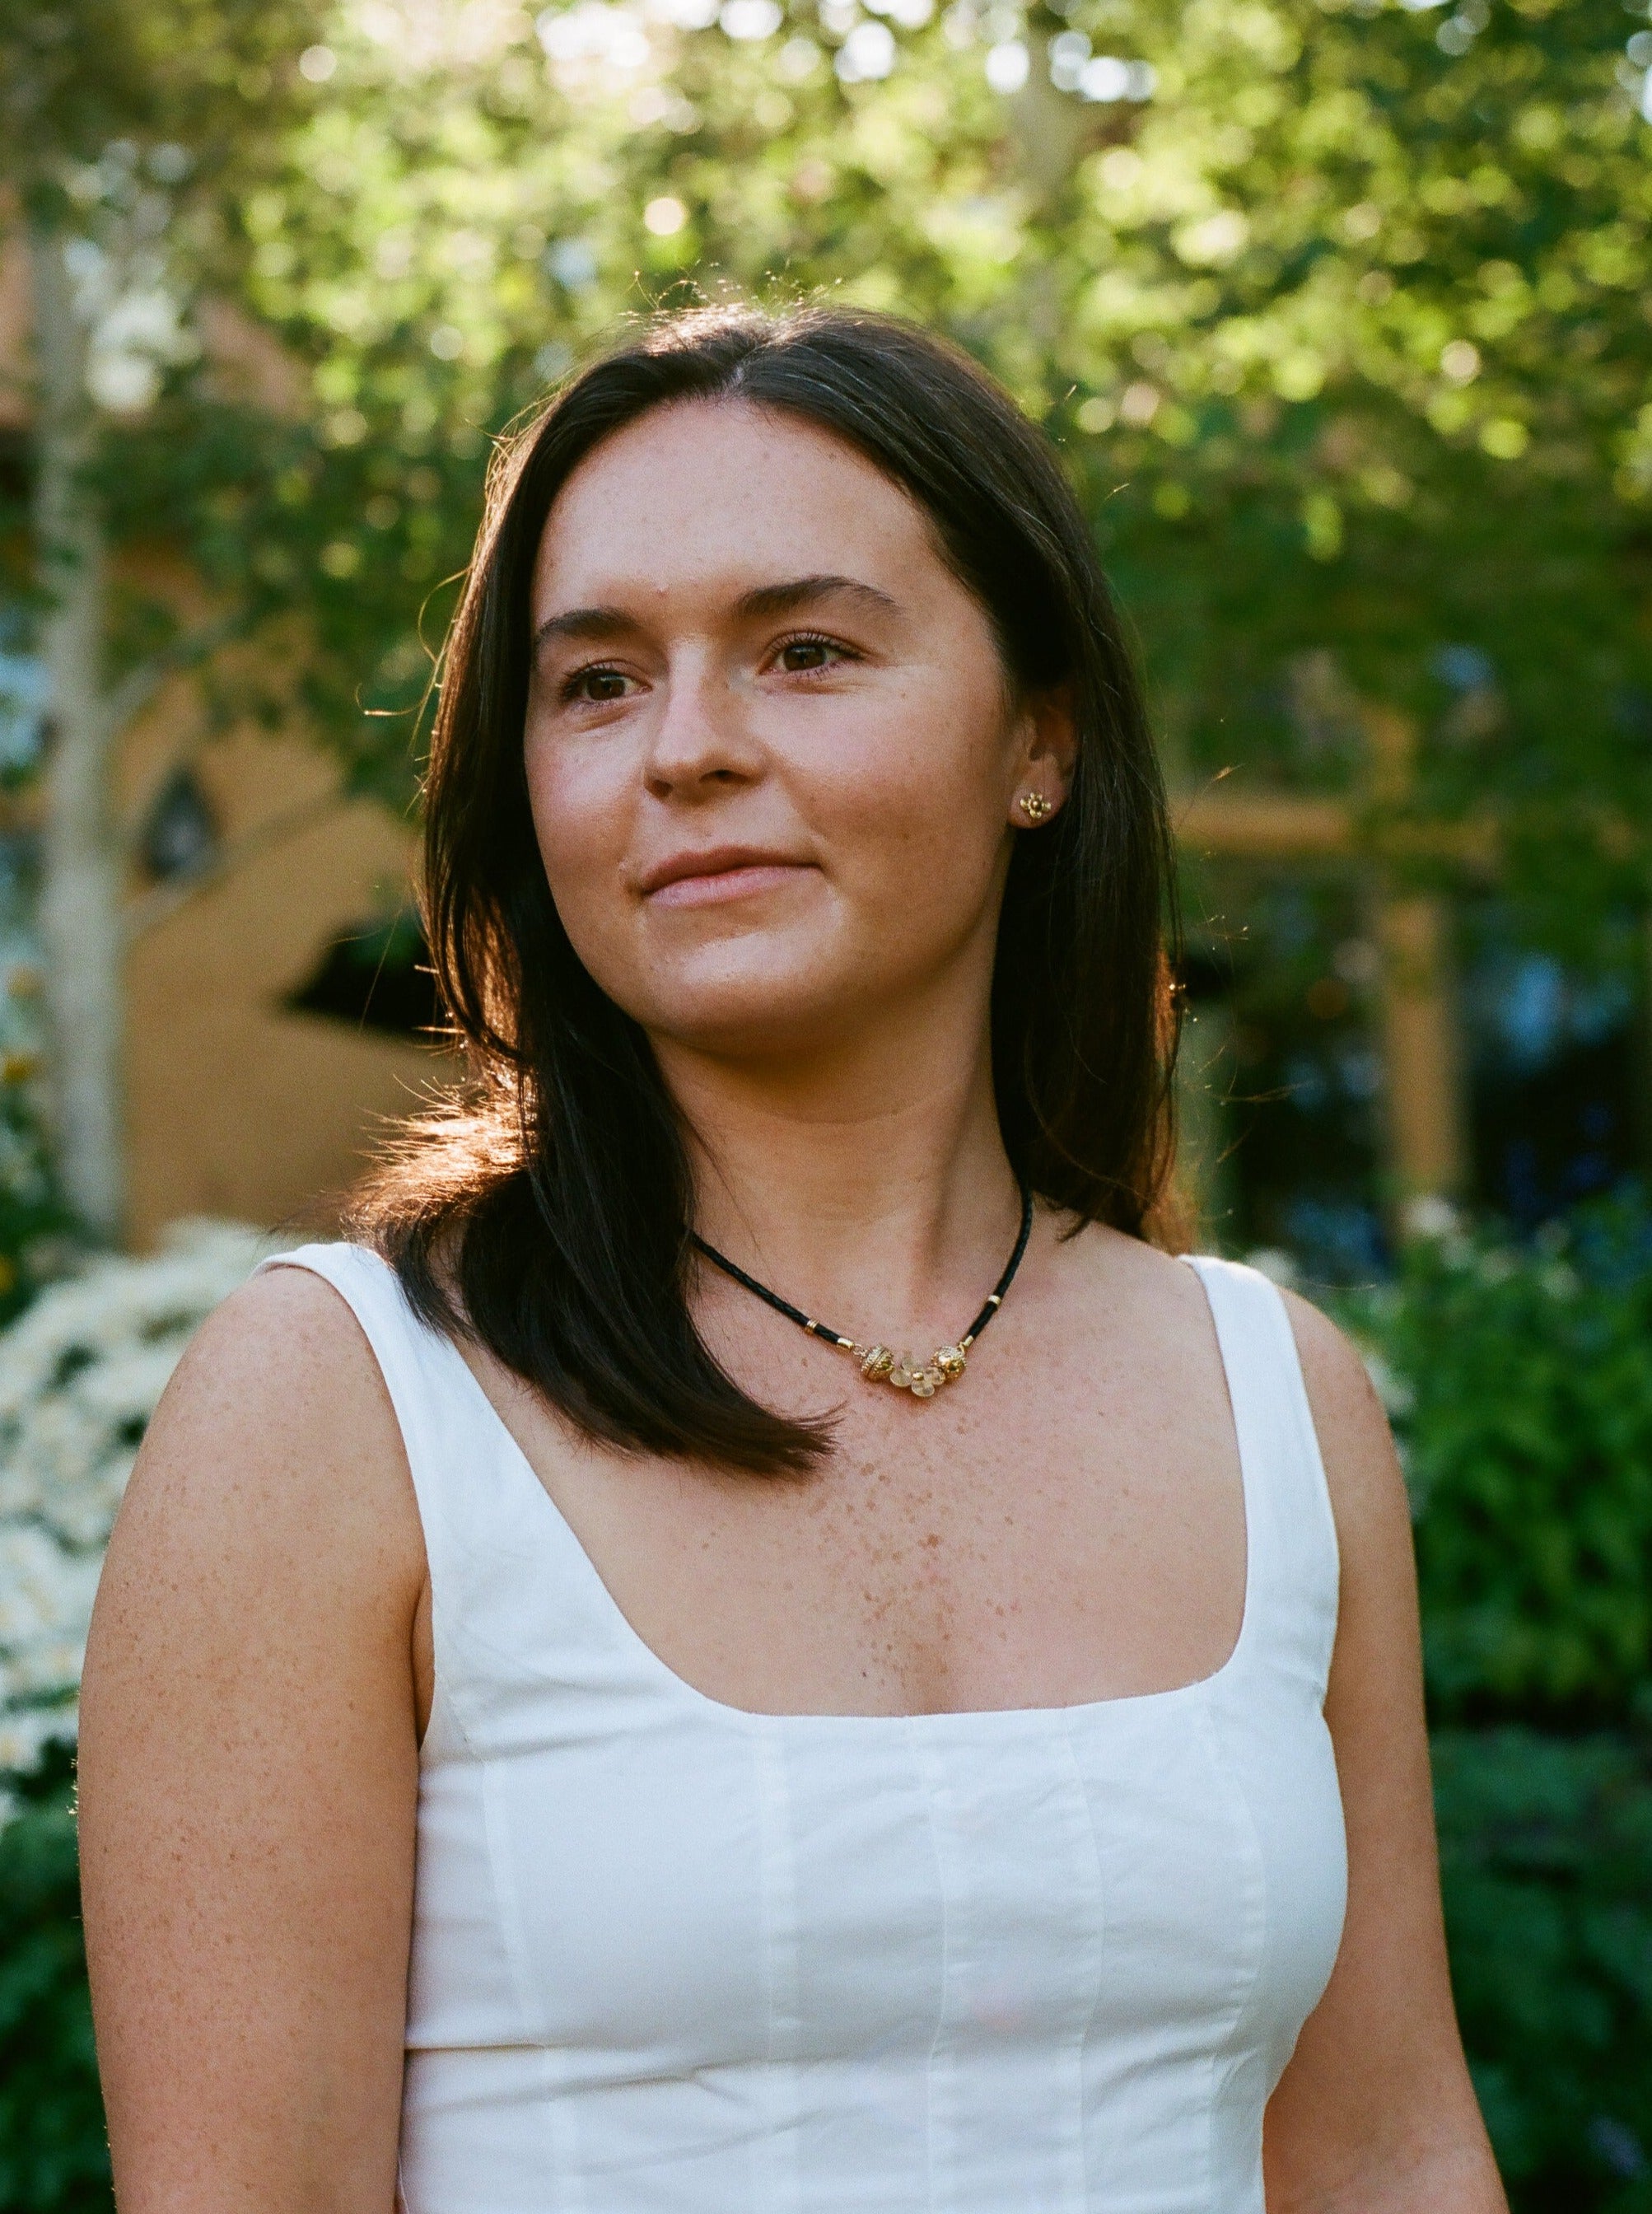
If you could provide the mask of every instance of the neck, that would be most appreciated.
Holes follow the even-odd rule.
[[[851,1040],[805,1057],[725,1060],[655,1041],[663,1072],[686,1122],[694,1173],[697,1230],[708,1242],[784,1297],[853,1335],[909,1333],[942,1339],[964,1329],[1001,1269],[1014,1238],[1021,1202],[998,1128],[988,1042],[977,1020],[961,1037],[889,1013]]]

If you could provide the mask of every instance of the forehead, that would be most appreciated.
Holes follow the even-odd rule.
[[[694,401],[662,406],[603,442],[572,473],[552,507],[538,550],[535,577],[535,607],[629,586],[664,590],[726,582],[733,590],[783,577],[823,573],[850,574],[887,586],[896,578],[910,586],[926,568],[947,574],[928,518],[909,495],[847,442],[814,424],[737,401]]]

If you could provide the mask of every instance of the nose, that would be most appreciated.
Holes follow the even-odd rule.
[[[671,656],[649,735],[643,774],[649,790],[657,798],[690,798],[754,780],[762,772],[762,758],[739,693],[713,652],[695,646]]]

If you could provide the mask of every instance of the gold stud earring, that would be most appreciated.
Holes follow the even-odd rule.
[[[1052,811],[1052,803],[1042,792],[1033,791],[1021,796],[1018,803],[1019,810],[1030,824],[1041,823]]]

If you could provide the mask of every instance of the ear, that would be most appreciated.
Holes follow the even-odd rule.
[[[1078,743],[1075,688],[1070,681],[1027,694],[1021,704],[1018,725],[1014,784],[1010,800],[1011,819],[1018,828],[1026,828],[1028,818],[1019,807],[1020,799],[1034,792],[1042,795],[1052,814],[1065,800],[1072,781]]]

